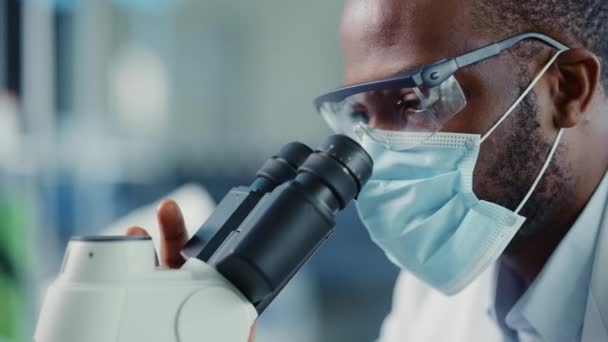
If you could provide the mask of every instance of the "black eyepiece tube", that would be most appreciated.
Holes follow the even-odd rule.
[[[237,187],[230,190],[218,205],[212,214],[191,239],[186,244],[181,253],[184,258],[196,257],[205,262],[210,257],[229,235],[232,231],[236,230],[266,193],[273,191],[276,187],[294,178],[299,168],[313,151],[306,145],[297,142],[293,142],[286,145],[275,155],[266,161],[257,173],[256,178],[249,187]]]
[[[284,184],[268,195],[258,204],[236,232],[232,234],[207,262],[213,266],[244,293],[257,309],[260,314],[293,276],[331,234],[335,225],[334,217],[337,211],[345,208],[348,203],[356,197],[371,175],[373,166],[372,160],[362,147],[346,136],[332,136],[300,166],[296,179]]]
[[[268,159],[256,174],[256,178],[250,188],[257,190],[263,193],[267,193],[273,190],[279,185],[294,178],[298,169],[313,151],[306,145],[297,142],[293,142],[286,145],[275,155],[272,158]]]
[[[345,208],[346,204],[356,197],[365,183],[371,175],[373,164],[371,157],[366,153],[360,145],[353,140],[345,136],[337,135],[328,138],[324,144],[313,154],[305,161],[298,171],[297,181],[303,184],[308,183],[306,175],[315,175],[329,189],[333,192],[341,210]],[[339,208],[331,208],[335,211]]]

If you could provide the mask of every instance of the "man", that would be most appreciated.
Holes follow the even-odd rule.
[[[332,92],[318,99],[317,106],[331,127],[360,141],[375,159],[375,173],[358,202],[358,209],[372,237],[393,262],[405,269],[396,287],[395,306],[383,329],[381,341],[608,341],[608,218],[607,211],[608,179],[608,67],[601,68],[608,60],[608,3],[604,0],[507,1],[421,0],[351,0],[346,4],[340,32],[345,61],[344,84],[355,86]],[[187,239],[176,203],[166,201],[158,210],[164,239],[161,260],[172,268],[182,265],[178,252]],[[130,228],[129,234],[144,234],[142,228]]]

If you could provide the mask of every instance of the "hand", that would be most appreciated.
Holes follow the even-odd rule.
[[[160,265],[171,268],[179,268],[183,265],[185,261],[180,252],[188,240],[188,236],[183,216],[179,207],[173,200],[165,200],[159,206],[157,210],[157,218],[160,229],[160,244],[161,248],[159,261]],[[148,236],[147,232],[144,228],[135,226],[128,228],[126,235],[131,236]],[[255,325],[251,328],[251,335],[248,342],[253,342],[254,339]]]
[[[183,265],[185,261],[180,252],[188,240],[187,232],[181,211],[176,203],[171,200],[165,200],[159,206],[157,210],[157,218],[160,229],[160,256],[159,261],[162,266],[173,268],[179,268]],[[132,236],[148,236],[147,232],[144,228],[135,226],[128,229],[125,235]]]

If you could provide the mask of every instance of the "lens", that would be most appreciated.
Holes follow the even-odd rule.
[[[320,112],[330,127],[337,133],[346,135],[360,142],[362,133],[368,135],[379,142],[391,146],[389,141],[380,141],[371,132],[378,130],[393,132],[413,132],[428,138],[441,129],[443,125],[466,106],[466,99],[463,92],[456,79],[452,76],[437,87],[431,88],[422,87],[406,88],[393,88],[363,92],[347,97],[340,101],[321,103]]]

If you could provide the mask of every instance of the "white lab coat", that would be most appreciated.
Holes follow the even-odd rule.
[[[604,214],[603,225],[601,229],[596,249],[596,257],[593,268],[591,281],[583,330],[583,342],[608,341],[608,206]]]
[[[479,309],[493,307],[494,295],[494,274],[497,270],[495,266],[485,272],[463,291],[454,297],[447,297],[434,290],[407,273],[401,274],[396,284],[392,311],[383,324],[379,342],[436,341],[462,342],[467,341],[502,341],[502,334],[489,311]],[[608,207],[606,207],[599,232],[587,303],[587,307],[583,325],[582,342],[608,342]],[[555,309],[548,306],[548,310]]]

